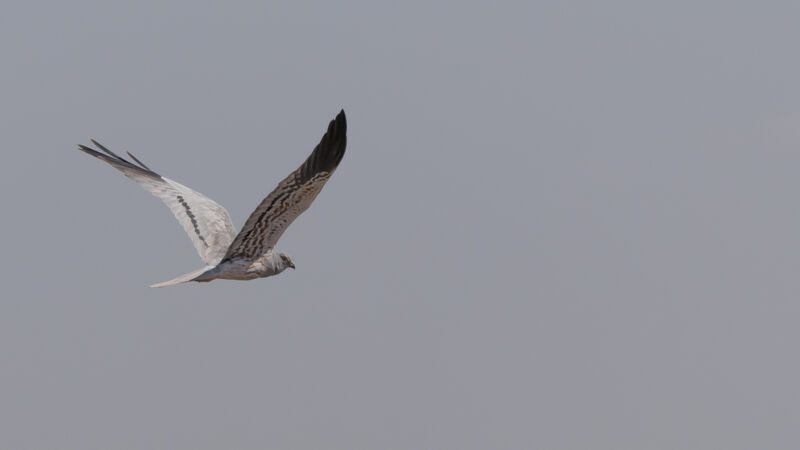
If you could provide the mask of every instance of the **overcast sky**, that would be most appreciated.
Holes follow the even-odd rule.
[[[26,2],[10,0],[0,13],[0,135],[3,145],[0,331],[0,449],[710,449],[797,448],[800,422],[800,362],[797,355],[800,312],[800,88],[800,3],[723,1],[361,2]],[[202,266],[188,238],[163,204],[116,171],[76,149],[93,137],[114,150],[132,152],[153,169],[224,204],[238,227],[273,186],[303,161],[341,107],[348,114],[348,153],[320,196],[280,239],[278,249],[292,256],[298,270],[250,282],[219,281],[160,289],[146,287]]]

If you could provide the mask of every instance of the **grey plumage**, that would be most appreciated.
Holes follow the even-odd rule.
[[[90,140],[101,152],[82,145],[78,146],[80,150],[108,163],[163,201],[170,209],[191,239],[206,267],[164,283],[152,286],[157,287],[189,281],[210,281],[217,278],[234,279],[250,279],[274,275],[294,265],[288,256],[273,251],[275,245],[285,230],[301,213],[307,209],[341,161],[345,152],[347,125],[343,109],[330,123],[320,142],[301,166],[282,181],[258,206],[248,219],[241,231],[237,235],[229,215],[223,207],[204,195],[153,171],[132,154],[127,152],[133,162],[124,159],[96,141]]]
[[[204,263],[209,264],[218,263],[235,236],[236,232],[228,212],[220,205],[209,198],[175,181],[158,174],[134,158],[140,165],[135,164],[121,157],[93,139],[92,143],[106,154],[100,152],[82,145],[78,145],[82,151],[108,163],[163,201],[168,207],[189,236]]]

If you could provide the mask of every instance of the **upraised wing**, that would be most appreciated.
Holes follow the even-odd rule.
[[[347,124],[343,109],[330,123],[327,131],[311,154],[303,164],[286,178],[262,201],[251,215],[225,254],[223,261],[236,257],[257,258],[273,248],[277,241],[292,222],[310,206],[338,165],[345,153]]]
[[[220,205],[202,194],[170,179],[163,177],[151,170],[134,156],[128,153],[135,163],[122,158],[92,139],[93,144],[106,154],[79,144],[79,149],[86,153],[104,161],[120,171],[126,176],[160,199],[167,205],[190,238],[204,263],[214,265],[218,263],[235,237],[236,233],[228,212]]]

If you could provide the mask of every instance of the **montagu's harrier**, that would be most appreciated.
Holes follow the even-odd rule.
[[[289,225],[310,206],[342,159],[346,146],[346,119],[343,109],[330,124],[320,142],[303,164],[280,183],[257,207],[237,234],[228,213],[222,206],[200,193],[154,172],[129,152],[132,162],[122,158],[94,140],[91,141],[103,153],[79,144],[81,150],[108,163],[165,203],[190,237],[206,267],[150,287],[161,287],[191,281],[206,282],[218,279],[247,280],[275,275],[290,267],[296,267],[286,254],[275,251],[274,246]]]

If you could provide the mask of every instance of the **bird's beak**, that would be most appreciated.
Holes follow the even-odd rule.
[[[290,263],[288,267],[292,268],[294,271],[295,267],[295,266],[293,262],[291,263]]]

